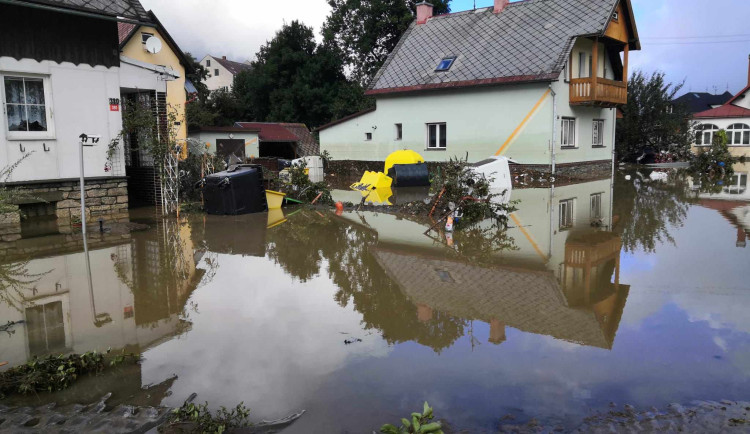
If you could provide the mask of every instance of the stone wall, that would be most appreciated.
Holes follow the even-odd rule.
[[[21,196],[15,199],[17,210],[0,216],[0,225],[18,223],[21,219],[24,209],[31,208],[40,204],[46,207],[54,206],[53,210],[55,215],[61,223],[76,221],[81,219],[80,200],[80,187],[78,181],[66,180],[34,183],[6,185],[8,189],[16,190]],[[107,178],[87,179],[85,187],[87,218],[127,213],[128,209],[128,182],[126,177],[108,177]]]
[[[610,160],[602,160],[604,161],[585,162],[570,164],[561,164],[556,166],[556,177],[582,181],[606,178],[611,176],[612,164]],[[334,174],[341,177],[359,177],[366,171],[383,171],[385,162],[374,161],[337,160],[328,163],[326,172]],[[550,174],[550,165],[532,165],[510,164],[511,175],[514,177],[530,171],[534,172]],[[442,166],[447,163],[437,162],[427,162],[430,173],[434,173]]]

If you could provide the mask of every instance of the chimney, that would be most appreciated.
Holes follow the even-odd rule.
[[[223,61],[224,60],[227,60],[227,57],[226,56],[222,56]]]
[[[494,9],[493,13],[498,14],[502,12],[507,6],[509,4],[509,0],[494,0]]]
[[[433,17],[433,5],[425,1],[422,1],[416,5],[417,13],[417,25],[425,24],[429,18]]]

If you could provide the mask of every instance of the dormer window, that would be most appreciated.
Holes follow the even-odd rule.
[[[142,40],[142,44],[146,44],[146,41],[150,38],[154,36],[154,34],[152,33],[142,32],[141,34]]]
[[[436,72],[445,72],[449,70],[452,66],[454,62],[456,59],[455,55],[454,57],[447,57],[442,59],[438,65],[435,71]]]

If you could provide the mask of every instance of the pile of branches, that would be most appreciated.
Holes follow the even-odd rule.
[[[49,356],[45,358],[35,358],[25,364],[10,369],[0,374],[0,399],[13,394],[30,394],[40,392],[52,392],[66,389],[72,385],[80,376],[88,374],[99,374],[108,366],[115,366],[125,363],[135,363],[141,360],[139,356],[132,354],[122,354],[111,357],[107,357],[111,351],[103,353],[94,351],[80,354]]]
[[[325,205],[333,205],[334,202],[332,198],[330,189],[325,182],[313,183],[306,172],[306,164],[304,161],[288,168],[289,174],[289,183],[282,188],[289,197],[308,203],[316,202]]]
[[[472,170],[471,166],[465,160],[451,159],[443,168],[433,181],[433,185],[442,186],[433,203],[430,214],[431,218],[436,212],[440,210],[438,223],[444,220],[451,215],[460,216],[456,224],[456,229],[472,227],[481,222],[488,219],[492,220],[494,226],[503,228],[507,227],[508,215],[515,210],[512,204],[498,200],[504,193],[492,192],[490,188],[492,179],[488,179]]]

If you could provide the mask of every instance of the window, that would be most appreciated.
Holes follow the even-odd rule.
[[[612,20],[615,21],[619,21],[619,13],[620,12],[616,11],[613,13]]]
[[[367,141],[371,141],[372,139],[372,134],[371,132],[367,132],[366,134],[365,132],[365,140]]]
[[[154,36],[154,34],[152,33],[142,32],[141,35],[142,40],[142,44],[145,44],[148,39]]]
[[[40,77],[5,76],[3,89],[8,136],[9,139],[26,139],[51,138],[53,130],[49,108],[47,103],[49,87],[48,79]]]
[[[443,72],[447,71],[451,68],[453,64],[456,59],[456,57],[446,57],[441,60],[435,70],[435,72]]]
[[[602,219],[602,193],[597,193],[590,196],[590,218],[593,220]]]
[[[562,118],[561,142],[561,146],[565,148],[572,148],[576,147],[576,118]]]
[[[402,140],[403,134],[402,124],[401,123],[397,123],[396,125],[395,123],[395,131],[396,135],[395,140],[399,141]]]
[[[704,124],[696,127],[696,145],[701,146],[712,146],[713,136],[718,130],[718,126],[711,124]]]
[[[592,147],[604,147],[604,143],[603,139],[604,133],[604,120],[594,120],[592,127]]]
[[[209,67],[211,66],[211,61],[212,60],[208,59],[206,61],[206,66]]]
[[[728,126],[727,131],[728,145],[740,146],[745,145],[750,145],[750,125],[739,123]]]
[[[427,149],[446,149],[447,142],[446,137],[447,133],[446,124],[444,123],[434,123],[432,124],[427,124]]]
[[[570,199],[566,200],[559,201],[559,229],[564,230],[568,229],[572,227],[574,223],[574,217],[575,199]]]
[[[215,69],[214,72],[214,76],[219,76],[219,69]]]

